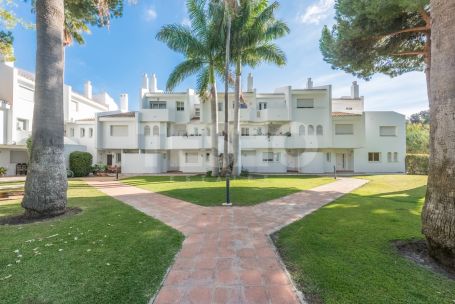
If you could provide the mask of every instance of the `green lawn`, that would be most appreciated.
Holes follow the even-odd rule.
[[[225,202],[225,181],[220,179],[197,176],[188,177],[182,176],[175,177],[163,176],[146,176],[144,177],[135,177],[124,179],[121,182],[131,185],[203,206],[218,206]],[[231,201],[234,205],[241,206],[253,205],[259,203],[291,194],[300,191],[316,187],[326,183],[333,182],[333,178],[325,177],[291,176],[267,176],[269,177],[243,178],[238,178],[231,181]]]
[[[157,290],[167,269],[181,246],[183,239],[181,234],[159,222],[103,194],[79,181],[72,181],[69,192],[69,206],[82,208],[83,212],[72,217],[57,219],[51,221],[17,226],[0,226],[0,303],[147,303]],[[20,213],[21,209],[18,201],[0,202],[0,216]]]
[[[387,176],[368,177],[370,183],[301,220],[281,230],[276,236],[276,243],[289,270],[301,289],[326,303],[455,303],[455,282],[415,264],[397,255],[390,241],[400,239],[423,238],[420,231],[420,213],[424,201],[426,178],[421,176]]]

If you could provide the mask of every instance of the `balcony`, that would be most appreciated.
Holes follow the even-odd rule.
[[[167,138],[167,149],[173,150],[182,149],[188,150],[193,149],[201,149],[210,148],[211,146],[210,141],[210,137],[208,136],[172,136]]]
[[[269,109],[265,109],[257,111],[256,119],[259,121],[289,121],[288,109],[286,108],[267,108]]]
[[[175,121],[175,113],[173,110],[167,109],[143,109],[141,110],[142,116],[142,120],[145,121],[157,121],[162,122]]]

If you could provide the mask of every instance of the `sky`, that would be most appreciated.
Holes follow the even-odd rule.
[[[112,20],[109,28],[91,28],[91,34],[85,36],[86,42],[83,46],[75,44],[66,48],[65,55],[65,83],[73,87],[73,90],[82,92],[84,83],[88,80],[92,82],[94,93],[106,91],[118,102],[120,93],[129,93],[130,110],[138,110],[140,85],[144,73],[157,75],[159,89],[164,89],[167,78],[173,68],[183,60],[182,56],[172,51],[165,45],[155,39],[156,34],[163,25],[174,23],[181,24],[189,24],[184,0],[130,0],[125,4],[123,17]],[[281,67],[262,65],[254,69],[244,68],[244,80],[249,72],[253,74],[255,88],[261,92],[273,92],[275,88],[290,85],[296,88],[305,88],[308,77],[312,77],[315,85],[332,85],[334,97],[350,95],[351,82],[357,80],[360,86],[360,94],[365,97],[365,109],[371,111],[395,111],[407,115],[429,108],[424,72],[413,72],[394,78],[384,75],[377,75],[367,82],[339,70],[334,70],[324,61],[319,49],[319,39],[324,25],[334,25],[334,0],[280,0],[280,7],[277,16],[287,22],[292,32],[277,42],[287,55],[287,66]],[[33,72],[35,68],[36,34],[34,30],[23,29],[19,26],[13,29],[16,66]],[[34,17],[31,11],[30,2],[18,1],[14,10],[18,16],[33,23]],[[176,88],[176,92],[195,87],[195,78],[189,78]]]

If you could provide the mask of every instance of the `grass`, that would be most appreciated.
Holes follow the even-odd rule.
[[[186,177],[182,176],[175,177],[155,176],[146,176],[144,177],[135,177],[123,179],[122,182],[148,190],[203,206],[218,206],[225,202],[226,193],[224,180],[199,176]],[[270,176],[268,177],[244,178],[239,178],[231,180],[231,192],[230,190],[231,202],[237,206],[247,206],[256,204],[322,185],[333,181],[333,179],[328,177],[288,176]]]
[[[136,210],[109,197],[79,181],[71,181],[69,192],[69,206],[83,209],[82,213],[71,217],[56,219],[45,222],[16,226],[0,226],[0,303],[147,303],[156,292],[166,271],[180,247],[184,237],[178,232]],[[2,201],[0,205],[0,216],[22,213],[19,201]]]
[[[426,178],[421,176],[396,176],[388,175],[368,177],[370,183],[350,194],[343,197],[301,220],[281,230],[276,236],[275,242],[287,266],[299,287],[316,302],[320,300],[325,303],[455,303],[455,282],[432,272],[398,255],[391,244],[392,239],[422,239],[420,220],[421,209],[424,201]]]

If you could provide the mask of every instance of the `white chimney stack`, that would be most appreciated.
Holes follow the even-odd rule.
[[[247,91],[249,92],[253,92],[254,88],[254,79],[251,73],[249,73],[247,81]]]
[[[312,89],[313,87],[313,83],[312,78],[308,78],[307,83],[307,89]]]
[[[142,85],[142,89],[147,90],[145,91],[149,91],[149,82],[148,75],[146,74],[144,74],[143,79]]]
[[[359,94],[359,86],[357,82],[358,81],[354,81],[352,84],[351,89],[351,97],[354,99],[359,99],[360,95]]]
[[[152,93],[156,93],[158,91],[157,86],[157,79],[155,74],[153,74],[150,79],[150,92]]]
[[[122,94],[120,94],[120,111],[123,112],[128,112],[128,94],[124,93]]]
[[[84,85],[84,96],[89,99],[92,99],[92,85],[90,81],[87,81]]]

